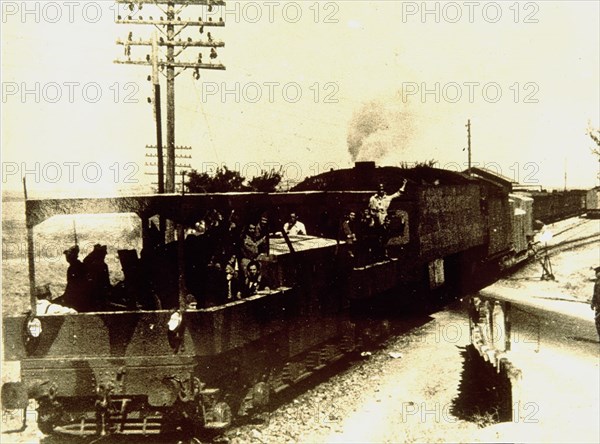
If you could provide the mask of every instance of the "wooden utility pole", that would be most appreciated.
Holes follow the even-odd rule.
[[[175,193],[175,89],[175,67],[171,64],[175,62],[174,51],[174,46],[170,45],[167,48],[167,115],[167,174],[166,187],[168,193]],[[169,2],[167,9],[167,20],[169,23],[166,28],[167,30],[167,41],[173,41],[175,32],[174,27],[172,23],[175,19],[174,4]]]
[[[124,46],[124,54],[127,60],[115,60],[115,63],[146,66],[152,66],[153,74],[155,115],[157,120],[158,182],[159,192],[175,193],[175,144],[175,78],[185,69],[194,69],[194,79],[199,80],[201,69],[224,70],[225,66],[219,63],[212,63],[218,56],[216,49],[225,46],[224,42],[213,38],[210,32],[206,32],[206,39],[199,40],[189,37],[183,39],[181,33],[187,28],[197,28],[203,36],[205,28],[224,27],[225,24],[222,17],[214,21],[212,17],[213,8],[225,6],[225,0],[116,0],[117,5],[123,5],[123,13],[117,16],[116,23],[130,25],[150,25],[155,27],[161,35],[157,42],[153,39],[135,39],[130,31],[126,40],[118,39],[116,43]],[[164,175],[162,149],[161,115],[160,108],[160,87],[158,79],[158,72],[166,71],[167,88],[166,163],[166,176],[163,181]],[[176,59],[188,48],[211,48],[210,53],[204,60],[209,59],[208,63],[204,63],[201,51],[193,61],[180,61]],[[148,54],[145,59],[131,59],[131,47],[152,46],[152,55]],[[200,16],[196,19],[182,19],[180,15],[190,7],[202,7],[205,19]],[[166,242],[174,240],[174,226],[167,220],[166,235]],[[144,17],[140,14],[145,12],[144,5],[150,5],[159,15],[158,20],[150,15]],[[166,54],[162,58],[159,49],[166,48]]]
[[[199,53],[195,61],[177,61],[178,57],[188,48],[211,48],[211,53],[205,58],[212,60],[217,57],[216,48],[225,47],[224,42],[213,38],[210,32],[206,33],[206,40],[195,40],[190,37],[182,39],[181,34],[184,29],[191,27],[199,28],[200,33],[204,35],[204,28],[226,26],[222,18],[213,21],[212,16],[203,21],[202,16],[197,19],[183,19],[179,16],[186,8],[195,6],[208,8],[206,12],[212,12],[214,7],[220,7],[226,5],[224,0],[116,0],[117,4],[123,5],[123,15],[118,15],[115,23],[130,25],[151,25],[156,27],[161,36],[155,44],[152,39],[134,39],[132,31],[126,40],[117,39],[117,44],[124,46],[127,60],[116,60],[114,63],[157,67],[152,72],[166,70],[167,90],[167,125],[166,129],[167,161],[165,187],[165,192],[170,193],[175,192],[175,79],[183,70],[194,69],[194,78],[199,79],[199,69],[224,70],[225,66],[219,63],[203,63],[203,54]],[[166,48],[166,54],[163,59],[158,50],[152,51],[152,55],[147,55],[145,60],[141,59],[135,60],[131,58],[131,48],[138,46],[155,46],[159,48]],[[152,5],[165,15],[157,19],[151,16],[145,18],[141,15],[144,5]],[[156,103],[154,109],[158,112],[156,119],[160,119],[160,107],[156,108]],[[160,95],[160,88],[155,88],[155,101],[157,91]],[[157,128],[157,139],[162,137]],[[159,163],[162,163],[162,156],[158,155]],[[162,140],[157,145],[160,149],[162,145]],[[158,78],[153,83],[158,86]],[[179,72],[175,72],[177,68],[181,68]],[[136,19],[133,14],[138,15]]]
[[[152,76],[154,95],[154,111],[156,126],[158,174],[158,193],[160,194],[164,193],[164,172],[163,157],[162,134],[161,100],[160,91],[160,84],[158,76],[158,40],[157,33],[154,31],[152,38]]]
[[[466,127],[467,127],[468,145],[468,173],[470,176],[471,172],[472,163],[471,140],[471,127],[470,120],[469,118]]]

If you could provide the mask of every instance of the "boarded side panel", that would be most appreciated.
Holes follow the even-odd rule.
[[[510,249],[512,240],[510,208],[508,200],[503,197],[489,197],[488,202],[489,232],[489,244],[488,255],[493,255]]]
[[[450,186],[429,187],[421,189],[419,193],[419,215],[418,235],[422,259],[426,260],[438,258],[459,252],[485,243],[485,225],[481,215],[480,192],[478,185],[454,185]]]

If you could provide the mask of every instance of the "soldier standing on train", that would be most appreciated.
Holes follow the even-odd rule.
[[[87,290],[87,284],[86,271],[83,263],[79,260],[78,256],[80,251],[79,247],[76,245],[64,251],[65,258],[69,266],[67,270],[67,283],[65,291],[63,295],[60,299],[62,304],[78,311],[86,311],[90,302],[85,299],[89,297]]]
[[[297,235],[308,235],[304,224],[298,220],[296,213],[292,212],[290,214],[288,222],[284,224],[283,228],[286,234],[294,236]]]
[[[270,233],[269,226],[269,222],[266,214],[262,214],[260,218],[258,223],[256,224],[257,236],[258,239],[262,240],[259,244],[259,253],[269,254],[269,239]]]
[[[86,272],[87,284],[89,292],[89,297],[85,307],[80,311],[101,311],[105,309],[107,305],[112,288],[110,282],[108,266],[105,262],[105,258],[107,254],[107,245],[95,244],[92,252],[85,257],[83,262]]]
[[[375,221],[378,226],[383,226],[387,215],[387,211],[390,205],[392,200],[400,196],[404,192],[407,182],[405,178],[402,187],[395,193],[391,195],[386,195],[383,184],[379,184],[378,192],[371,197],[369,201],[369,209]]]
[[[242,295],[242,288],[234,268],[233,264],[227,264],[225,267],[225,296],[226,302],[230,302],[233,300],[237,300],[241,299]]]
[[[270,286],[267,280],[263,275],[260,268],[260,264],[257,260],[252,260],[248,265],[246,273],[246,277],[244,283],[243,292],[243,296],[247,296],[246,297],[254,295],[261,291],[266,290],[268,291]]]
[[[357,241],[354,224],[355,224],[356,214],[354,211],[349,211],[344,219],[343,219],[340,230],[341,232],[339,236],[340,240],[344,240],[348,246],[348,253],[351,258],[355,258],[354,249],[354,245]]]

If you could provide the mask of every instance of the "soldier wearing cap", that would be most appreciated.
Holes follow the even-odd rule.
[[[61,299],[63,304],[66,306],[71,307],[79,311],[85,311],[87,304],[85,300],[87,296],[85,289],[86,289],[86,273],[84,265],[78,258],[79,252],[79,247],[75,245],[63,252],[66,260],[69,264],[67,271],[67,283],[65,291]]]
[[[600,337],[600,266],[599,266],[594,269],[595,271],[596,282],[595,280],[594,290],[591,302],[591,306],[592,310],[595,310],[595,323],[599,337]]]
[[[87,282],[86,283],[87,296],[86,301],[87,305],[83,311],[100,311],[104,310],[108,302],[111,290],[110,280],[108,267],[105,262],[105,258],[107,254],[107,245],[95,244],[92,252],[85,257],[83,262],[85,269]]]

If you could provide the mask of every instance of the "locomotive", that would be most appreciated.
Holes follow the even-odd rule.
[[[333,171],[309,178],[287,193],[258,193],[166,194],[128,197],[26,200],[31,306],[29,313],[4,317],[4,360],[19,362],[21,379],[2,385],[2,406],[11,409],[26,409],[30,398],[37,400],[38,426],[43,433],[60,432],[80,435],[184,432],[194,435],[203,429],[223,430],[236,419],[267,407],[272,397],[388,332],[389,324],[375,314],[378,307],[390,314],[407,300],[419,304],[424,293],[433,297],[481,287],[506,269],[527,258],[533,229],[535,197],[511,192],[511,183],[483,171],[459,173],[426,167],[408,169],[377,167],[371,162],[363,162],[350,169]],[[157,272],[144,266],[137,250],[119,251],[125,277],[122,289],[132,299],[139,295],[139,282],[160,281],[160,308],[118,305],[103,311],[49,315],[36,312],[36,279],[34,229],[54,215],[132,213],[140,219],[143,250],[156,250],[170,265]],[[194,259],[185,245],[184,227],[192,226],[200,214],[215,210],[222,214],[236,214],[239,221],[247,223],[267,214],[271,232],[280,232],[282,216],[294,212],[299,214],[311,235],[271,236],[268,253],[258,257],[263,271],[271,283],[269,289],[243,299],[205,306],[201,287],[193,287],[195,268],[188,266]],[[408,182],[405,193],[391,202],[385,254],[356,264],[348,253],[350,247],[339,235],[343,215],[364,210],[378,183],[395,190],[406,178]],[[177,240],[157,246],[152,217],[171,220],[177,229]],[[199,304],[189,304],[189,292]]]

